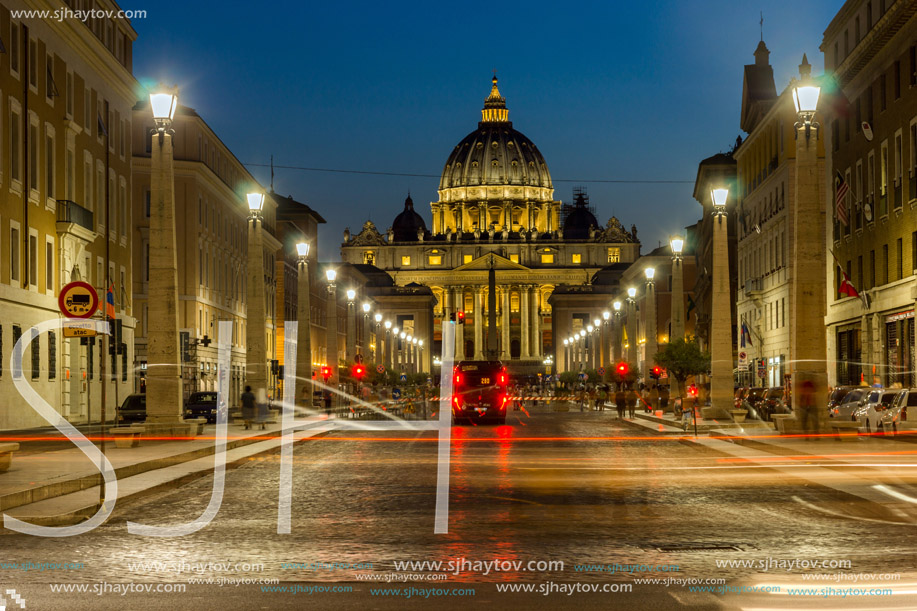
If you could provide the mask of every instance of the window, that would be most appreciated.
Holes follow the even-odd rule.
[[[66,198],[73,201],[75,197],[75,154],[73,148],[68,148],[66,154]]]
[[[53,331],[48,331],[48,379],[51,380],[56,378],[56,333]]]
[[[92,212],[93,208],[92,187],[92,159],[88,152],[85,152],[84,165],[84,193],[83,206]]]
[[[53,294],[54,288],[54,244],[53,239],[48,238],[46,242],[46,292]]]
[[[871,250],[869,258],[869,276],[867,288],[873,288],[876,283],[876,259],[875,250]]]
[[[429,255],[428,257],[428,261],[429,265],[435,265],[437,266],[442,265],[442,255]]]
[[[21,181],[21,116],[17,110],[11,111],[10,135],[10,144],[11,148],[10,161],[11,180],[16,181]]]
[[[917,270],[917,231],[912,232],[912,270]]]
[[[50,199],[55,199],[54,170],[54,136],[50,133],[46,135],[45,143],[46,163],[46,197]]]
[[[866,25],[867,31],[872,28],[872,1],[866,3]]]
[[[19,282],[20,278],[20,240],[18,227],[11,227],[10,232],[10,276],[11,282]]]
[[[29,71],[29,86],[37,88],[37,42],[34,40],[30,40],[29,43],[28,53]]]
[[[909,82],[910,86],[917,85],[917,46],[911,46],[909,49]]]
[[[510,261],[518,264],[520,259],[519,254],[510,254],[509,257]]]
[[[120,234],[123,238],[127,236],[127,219],[128,215],[126,191],[126,183],[122,180],[119,186],[119,207],[120,229]]]
[[[39,168],[38,164],[39,160],[39,146],[40,146],[38,125],[30,123],[29,128],[29,186],[30,190],[38,191],[39,185]]]
[[[858,15],[855,19],[855,34],[854,38],[855,42],[855,46],[859,43],[861,34],[860,33],[860,19]]]
[[[46,55],[46,98],[51,101],[57,94],[56,87],[53,76],[53,55]]]
[[[37,330],[33,329],[32,330],[30,346],[31,352],[31,378],[34,380],[39,378],[40,374],[40,339]]]
[[[87,131],[91,129],[91,90],[87,86],[84,90],[84,122],[83,126]]]
[[[12,73],[17,76],[20,70],[20,28],[19,24],[15,22],[11,22],[10,51],[10,68]]]
[[[411,256],[409,255],[403,255],[401,258],[401,264],[404,266],[410,266],[411,264]]]
[[[615,263],[620,262],[620,248],[616,247],[609,247],[607,250],[607,263]]]
[[[578,264],[582,263],[582,257],[580,253],[574,253],[571,258],[571,262],[574,264]]]
[[[463,257],[463,264],[465,264],[470,263],[473,259],[473,255],[469,254],[464,254]]]
[[[868,155],[867,164],[867,178],[868,182],[867,195],[871,197],[875,195],[875,169],[874,154],[870,151]]]
[[[883,247],[883,255],[882,278],[882,284],[888,284],[889,280],[889,269],[888,246],[886,243]]]
[[[38,283],[38,257],[37,234],[30,233],[29,238],[29,285],[37,287]]]
[[[902,238],[898,238],[896,243],[897,249],[897,262],[896,260],[897,274],[896,279],[903,279],[903,244]]]
[[[553,253],[542,253],[541,256],[541,263],[544,264],[553,264],[554,262],[554,257]]]

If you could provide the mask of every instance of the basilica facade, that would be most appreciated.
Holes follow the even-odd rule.
[[[496,75],[476,130],[464,137],[449,155],[442,172],[437,201],[431,202],[431,228],[415,209],[411,196],[384,234],[369,220],[355,236],[346,230],[341,254],[344,261],[357,265],[372,265],[388,273],[398,286],[429,286],[436,299],[432,354],[439,355],[442,323],[461,310],[465,315],[465,325],[459,325],[454,354],[457,359],[482,359],[487,341],[488,269],[496,268],[497,333],[500,358],[515,372],[532,373],[545,370],[545,357],[555,356],[556,342],[551,331],[559,321],[552,321],[551,295],[557,287],[590,285],[600,269],[621,269],[641,256],[636,227],[627,230],[614,216],[601,226],[584,191],[575,190],[570,205],[556,199],[547,163],[536,145],[510,123],[505,98],[499,93]],[[589,324],[595,312],[568,312],[562,328],[576,330]]]

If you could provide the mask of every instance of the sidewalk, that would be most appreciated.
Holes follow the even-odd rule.
[[[67,441],[67,449],[34,453],[21,456],[15,453],[10,471],[0,474],[0,511],[20,519],[44,525],[61,525],[75,523],[96,512],[99,495],[100,471],[83,452]],[[137,448],[116,448],[113,442],[107,441],[105,455],[111,463],[118,479],[118,501],[156,490],[176,485],[213,472],[216,425],[204,427],[203,434],[194,439],[170,441],[143,440]],[[266,429],[245,430],[242,424],[228,424],[226,462],[227,466],[246,460],[255,455],[276,450],[280,445],[281,424],[267,424]],[[295,443],[322,434],[325,419],[309,420],[305,427],[300,423],[294,436]]]

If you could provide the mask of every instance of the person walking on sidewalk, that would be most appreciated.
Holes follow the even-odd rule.
[[[628,416],[631,420],[635,419],[635,413],[637,401],[640,399],[637,393],[634,389],[630,389],[628,393],[626,403],[628,412]]]
[[[244,421],[244,429],[251,429],[252,422],[255,420],[256,412],[256,401],[255,396],[252,392],[251,386],[246,385],[245,388],[245,392],[241,395],[242,413],[242,417]]]
[[[614,401],[619,420],[623,420],[625,412],[626,404],[625,392],[620,385],[614,397]]]

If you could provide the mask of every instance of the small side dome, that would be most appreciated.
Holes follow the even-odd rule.
[[[392,229],[394,236],[394,241],[399,242],[418,241],[418,231],[422,231],[425,238],[429,237],[430,234],[422,217],[414,210],[413,201],[409,194],[404,203],[404,209],[394,220],[392,224]]]
[[[576,240],[581,239],[589,239],[590,235],[590,229],[593,227],[599,228],[600,226],[595,216],[591,213],[587,207],[584,195],[580,193],[575,196],[574,208],[567,217],[563,226],[563,238]]]

